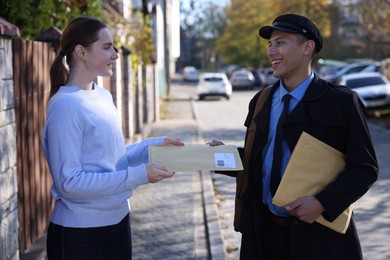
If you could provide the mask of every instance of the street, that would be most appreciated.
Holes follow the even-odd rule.
[[[379,260],[390,259],[390,246],[388,242],[388,235],[390,232],[390,196],[387,188],[390,184],[390,163],[387,159],[387,155],[390,145],[390,131],[385,129],[382,125],[386,125],[385,121],[390,121],[390,116],[377,119],[369,119],[369,125],[374,144],[376,150],[380,168],[380,175],[378,180],[368,192],[355,205],[355,219],[363,251],[364,259],[373,260]],[[257,91],[234,91],[230,101],[223,99],[207,99],[204,101],[198,101],[196,95],[196,85],[187,83],[179,85],[172,90],[176,91],[185,92],[195,99],[195,110],[200,129],[202,133],[205,142],[215,139],[219,139],[226,144],[231,144],[239,146],[243,145],[245,130],[243,125],[246,115],[249,101]],[[226,249],[230,260],[238,259],[241,236],[233,230],[233,221],[235,186],[235,179],[222,175],[214,174],[213,178],[221,225]]]

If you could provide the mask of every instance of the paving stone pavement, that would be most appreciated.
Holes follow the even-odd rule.
[[[177,172],[172,178],[164,180],[158,183],[141,186],[135,190],[130,200],[131,210],[131,222],[133,246],[133,259],[227,259],[223,244],[210,172],[203,171],[201,172]],[[188,144],[201,142],[196,122],[192,113],[192,102],[187,98],[177,97],[165,103],[167,116],[175,119],[165,119],[151,125],[150,136],[171,136],[179,139]]]

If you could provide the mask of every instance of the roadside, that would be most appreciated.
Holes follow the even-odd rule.
[[[210,171],[200,172],[178,172],[171,178],[155,184],[144,185],[135,190],[130,200],[131,208],[131,221],[133,240],[133,259],[226,259],[226,254],[224,248],[217,211],[213,185]],[[161,109],[164,119],[152,124],[149,136],[169,136],[177,138],[187,144],[198,143],[204,143],[196,121],[193,106],[193,101],[190,96],[174,90],[181,87],[173,83],[172,90],[173,96],[168,100],[164,101]]]

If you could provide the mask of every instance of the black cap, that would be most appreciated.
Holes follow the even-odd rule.
[[[317,54],[322,48],[322,38],[319,30],[314,23],[307,18],[303,16],[294,14],[285,14],[276,18],[273,22],[271,26],[265,26],[259,29],[259,34],[261,38],[269,39],[273,30],[277,30],[285,32],[301,34],[314,41],[316,45],[315,50]]]

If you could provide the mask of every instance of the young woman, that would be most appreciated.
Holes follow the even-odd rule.
[[[42,141],[46,158],[52,175],[53,183],[51,193],[55,201],[47,236],[47,253],[49,259],[131,259],[132,252],[130,223],[128,199],[135,188],[142,184],[153,183],[172,176],[164,166],[147,164],[147,146],[160,144],[183,145],[180,141],[167,137],[148,138],[141,142],[126,147],[120,125],[120,119],[109,91],[97,85],[94,80],[98,76],[111,76],[113,64],[118,57],[111,34],[105,24],[98,20],[88,17],[79,17],[72,20],[64,31],[61,40],[61,51],[54,61],[51,70],[51,89]],[[67,67],[63,64],[65,59]]]

